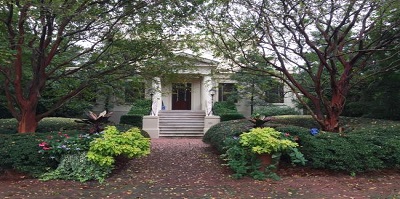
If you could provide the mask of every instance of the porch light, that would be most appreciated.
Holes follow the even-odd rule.
[[[216,90],[214,89],[212,89],[208,92],[210,92],[210,94],[212,97],[212,99],[215,94],[216,94]]]
[[[213,115],[213,111],[214,97],[215,93],[216,95],[216,90],[214,89],[212,89],[208,92],[210,92],[211,98],[211,110],[209,114],[207,115]]]

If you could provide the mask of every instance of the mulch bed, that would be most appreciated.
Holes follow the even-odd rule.
[[[231,171],[224,165],[222,161],[212,148],[198,139],[152,139],[152,153],[147,157],[130,160],[120,160],[113,175],[102,184],[95,181],[83,183],[72,181],[55,180],[43,182],[18,173],[10,171],[0,176],[0,198],[52,198],[152,198],[309,198],[400,198],[400,171],[392,170],[359,174],[353,177],[347,174],[301,167],[292,167],[288,165],[281,165],[277,173],[283,178],[278,181],[271,180],[259,181],[248,178],[238,180],[230,178]]]

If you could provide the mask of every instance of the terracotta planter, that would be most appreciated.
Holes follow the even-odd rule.
[[[258,158],[261,162],[260,171],[262,171],[264,172],[266,168],[267,168],[271,165],[275,165],[276,168],[271,171],[276,171],[279,163],[279,158],[278,156],[278,161],[275,159],[274,159],[272,154],[260,154],[259,153]]]
[[[261,171],[265,171],[266,168],[272,164],[272,154],[260,154],[259,153],[258,158],[261,162],[260,172]]]

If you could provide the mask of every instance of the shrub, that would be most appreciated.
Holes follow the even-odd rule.
[[[102,136],[102,134],[100,133],[89,134],[69,133],[71,134],[59,132],[57,133],[53,133],[48,135],[45,139],[41,141],[38,145],[42,149],[38,152],[58,162],[62,159],[62,157],[68,154],[75,154],[80,153],[83,151],[89,151],[89,145],[94,139]]]
[[[125,124],[115,124],[114,126],[119,130],[117,131],[123,132],[128,131],[130,129],[136,127],[131,125]],[[150,135],[147,133],[149,132],[147,132],[142,129],[140,129],[140,133],[143,137],[148,138],[150,138]]]
[[[295,109],[291,107],[287,106],[282,106],[270,105],[268,106],[258,107],[254,112],[254,113],[267,116],[271,116],[286,115],[299,115],[300,113]]]
[[[120,124],[127,124],[138,127],[139,128],[141,128],[143,124],[143,115],[122,115],[120,118]]]
[[[218,102],[215,102],[213,106],[213,110],[214,114],[220,116],[226,114],[237,114],[238,112],[236,106],[233,102],[227,101],[222,101]]]
[[[131,108],[127,114],[128,115],[149,115],[151,111],[152,101],[149,99],[139,99],[137,100],[136,100]]]
[[[13,134],[17,133],[17,129],[18,123],[16,119],[12,118],[8,119],[0,119],[0,134]]]
[[[135,157],[139,157],[147,155],[150,153],[150,141],[148,138],[144,138],[140,133],[140,130],[137,128],[133,128],[124,133],[120,133],[114,126],[109,126],[105,128],[104,134],[101,138],[97,138],[90,143],[90,147],[89,151],[87,155],[88,159],[102,166],[113,167],[115,160],[114,158],[121,155],[130,158]]]
[[[244,114],[236,113],[226,113],[219,115],[220,116],[220,120],[223,121],[227,121],[234,120],[242,119],[246,118],[242,115]]]
[[[21,172],[26,173],[32,176],[37,176],[57,166],[57,162],[37,152],[40,150],[38,145],[41,141],[51,134],[47,133],[29,133],[27,134],[20,134],[0,135],[0,166],[3,170],[8,169],[14,169]]]
[[[321,168],[352,173],[369,171],[386,168],[400,168],[400,123],[396,122],[372,119],[356,118],[341,118],[341,122],[346,128],[346,134],[320,132],[315,136],[310,135],[310,128],[316,127],[315,123],[310,116],[276,116],[273,121],[266,123],[266,126],[270,126],[283,133],[290,133],[291,136],[298,136],[299,150],[304,156],[308,160],[307,165],[316,168]],[[227,140],[239,135],[243,132],[249,131],[253,125],[247,120],[232,121],[222,122],[210,128],[203,137],[203,141],[212,145],[221,153],[243,154],[245,152],[236,148],[227,153],[227,150],[233,146],[226,146],[231,142]],[[238,162],[231,162],[244,172],[238,172],[238,177],[245,172],[241,166],[244,160],[252,162],[251,155]],[[254,167],[255,165],[245,164],[247,169]],[[285,156],[282,158],[290,158]]]
[[[276,123],[287,125],[297,126],[307,128],[318,128],[319,126],[319,125],[311,116],[307,115],[285,115],[283,116],[274,116],[273,118],[273,122]]]
[[[76,122],[77,118],[71,118],[53,117],[46,117],[48,118],[43,118],[39,123],[36,132],[50,132],[54,131],[77,130],[84,130],[86,126],[84,124]]]
[[[291,126],[282,126],[276,128],[277,130],[290,133],[299,136],[300,150],[308,161],[309,165],[315,168],[321,168],[352,173],[369,171],[386,168],[398,168],[400,165],[400,135],[397,135],[399,131],[386,129],[384,131],[393,133],[384,133],[375,128],[365,131],[366,130],[354,131],[347,134],[328,133],[322,132],[315,136],[310,135],[309,129]]]
[[[224,140],[231,137],[238,136],[242,133],[247,131],[252,128],[252,123],[247,120],[233,120],[229,121],[221,122],[213,126],[207,131],[203,137],[203,141],[210,144],[217,149],[220,153],[224,153],[226,151],[225,146]]]
[[[239,139],[235,138],[225,138],[224,142],[226,149],[227,149],[225,153],[220,156],[226,161],[228,166],[235,172],[232,177],[237,179],[242,178],[249,175],[256,179],[260,180],[265,178],[266,176],[264,172],[258,171],[261,164],[255,153],[253,153],[249,150],[241,146],[239,142]]]

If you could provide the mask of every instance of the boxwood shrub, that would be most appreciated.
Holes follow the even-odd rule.
[[[295,109],[291,107],[287,106],[282,106],[270,105],[268,106],[257,107],[254,113],[257,114],[268,116],[289,115],[299,115],[300,113]]]
[[[243,114],[237,113],[227,113],[219,115],[220,116],[220,120],[223,121],[227,121],[234,120],[243,119],[245,118]]]
[[[207,131],[203,137],[203,141],[212,145],[218,152],[223,153],[225,152],[225,143],[224,143],[226,138],[235,136],[239,136],[241,133],[246,132],[250,129],[251,129],[253,124],[247,120],[230,120],[232,121],[227,121],[221,122],[213,126]]]
[[[138,127],[138,128],[142,128],[143,122],[143,115],[139,115],[135,114],[136,115],[122,115],[120,118],[120,124],[127,124]]]

